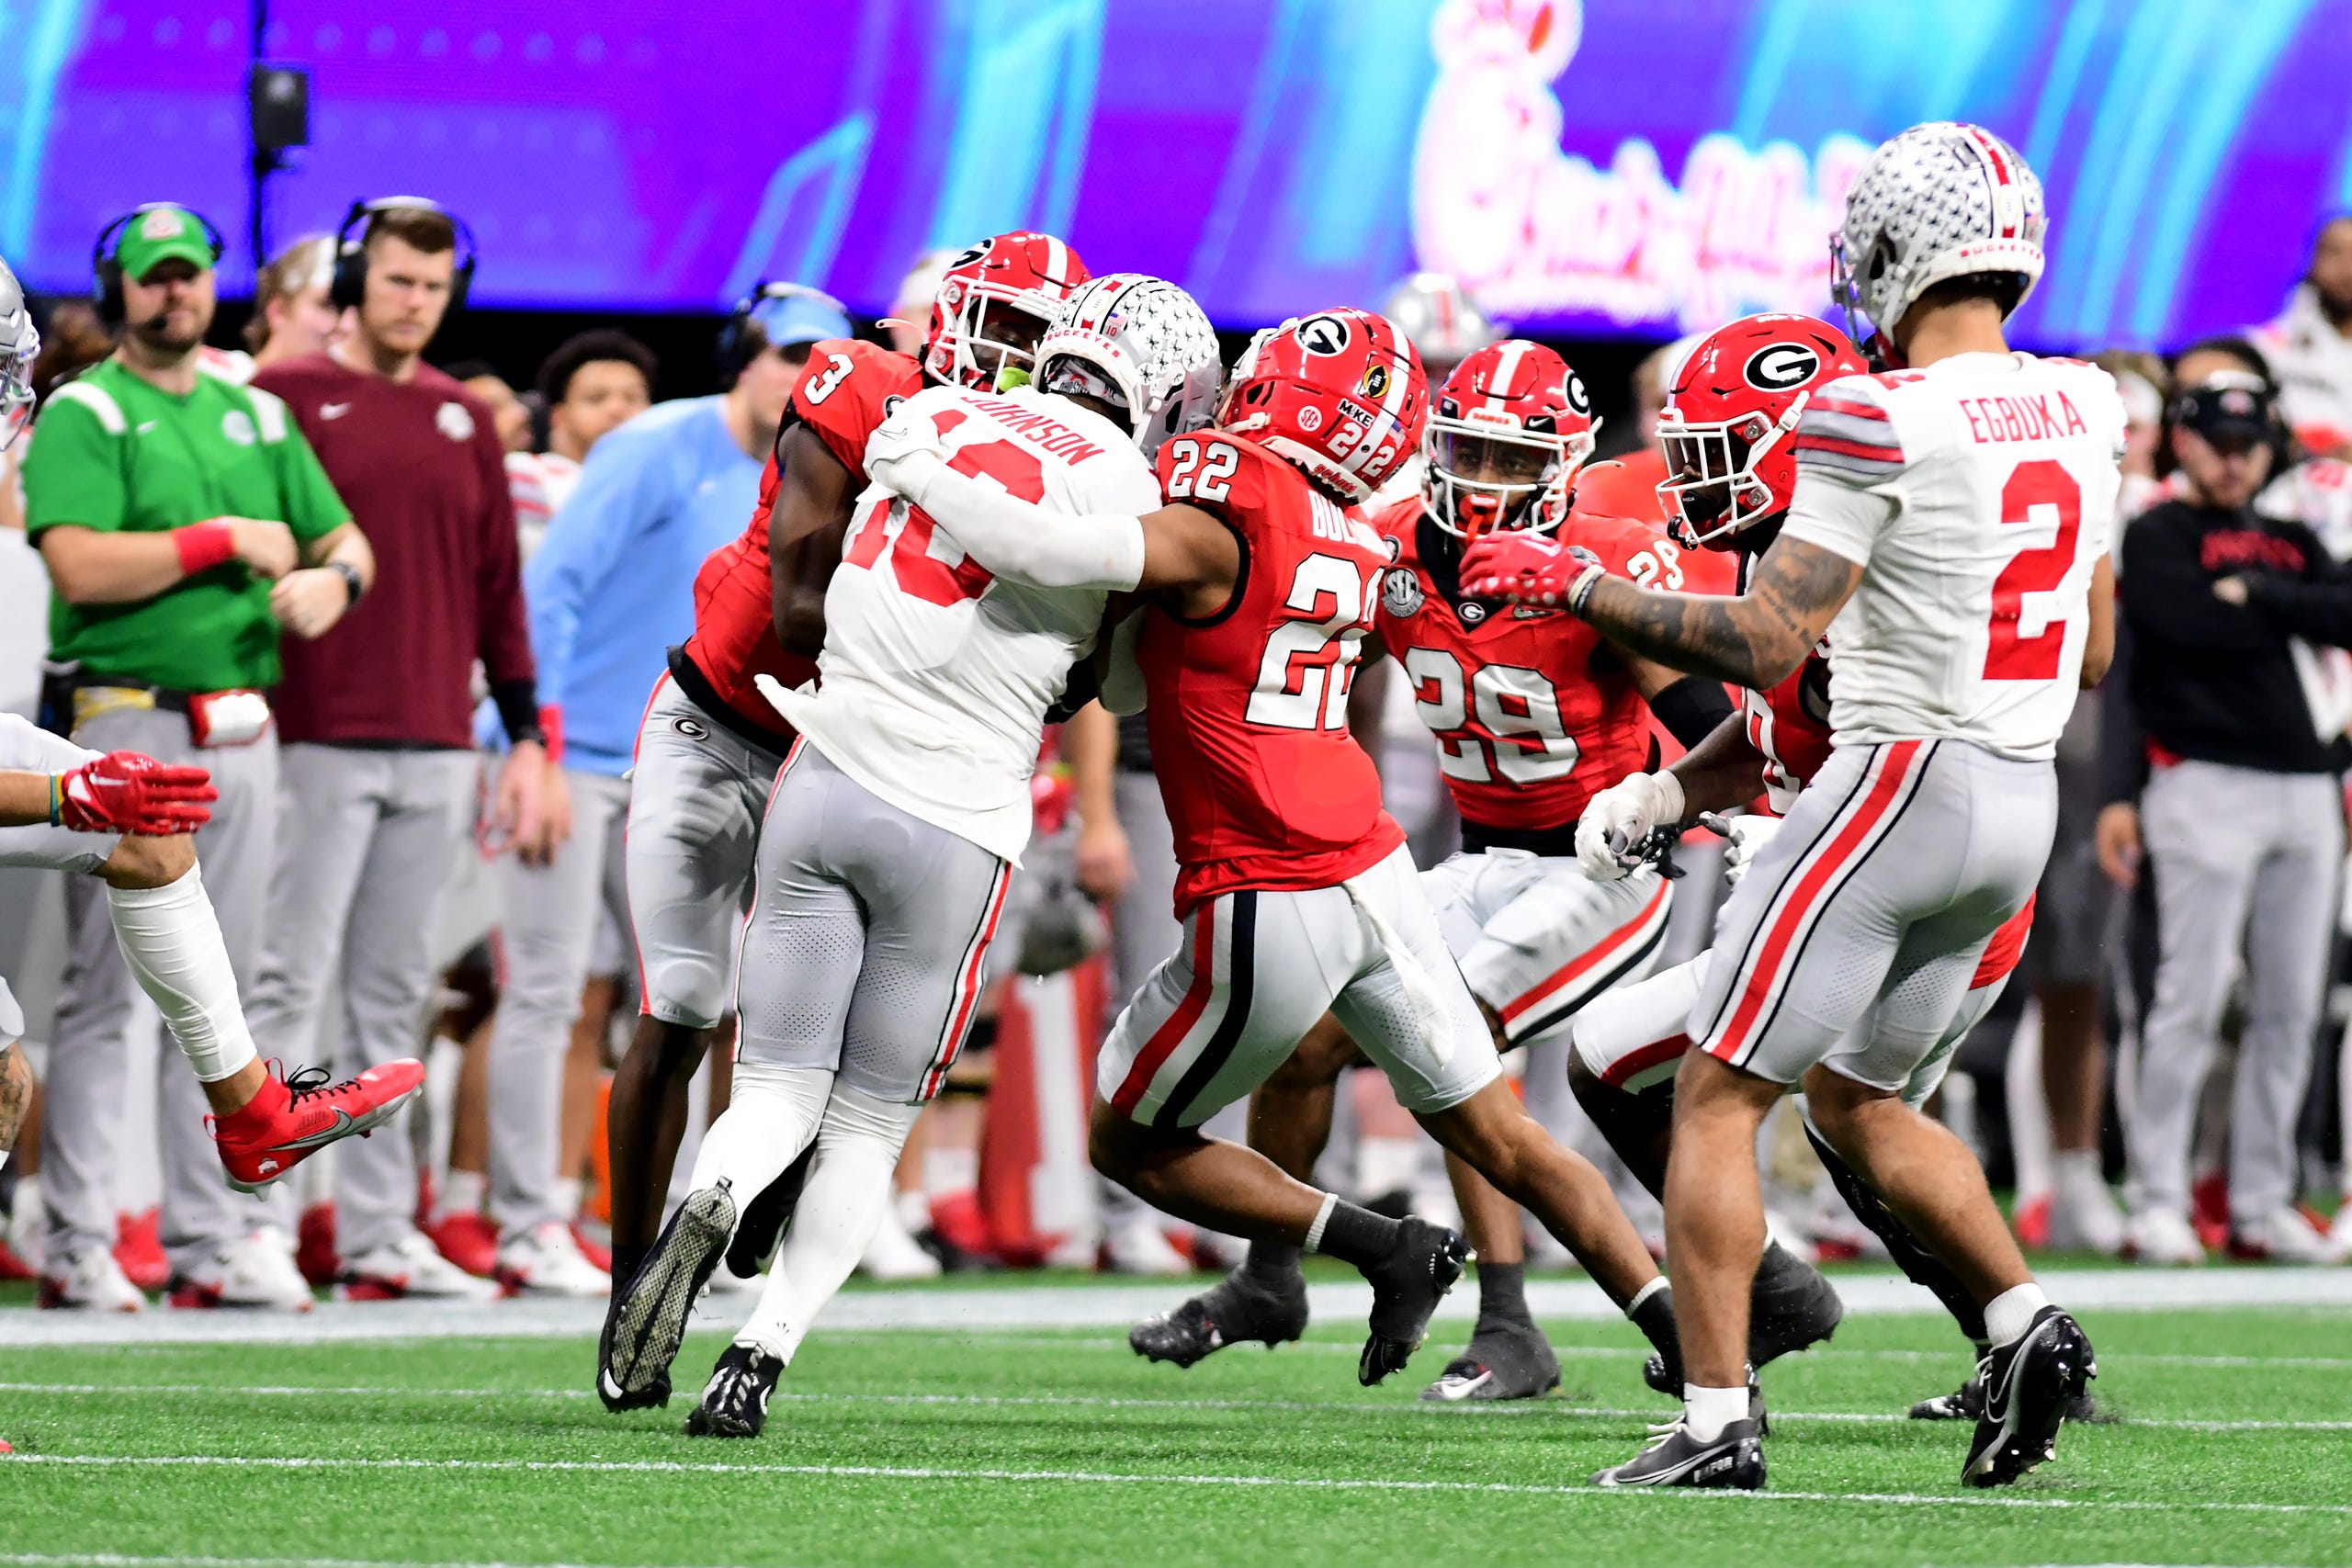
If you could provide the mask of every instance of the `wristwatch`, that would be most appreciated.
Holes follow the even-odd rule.
[[[365,588],[361,575],[355,567],[345,561],[336,560],[326,563],[326,568],[342,577],[345,582],[347,592],[347,604],[356,604],[362,597]]]

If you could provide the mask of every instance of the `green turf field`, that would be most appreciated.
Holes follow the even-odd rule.
[[[2352,1318],[2338,1311],[2278,1309],[2087,1314],[2115,1424],[2064,1431],[2058,1461],[2007,1493],[1966,1493],[1956,1483],[1964,1433],[1892,1418],[1914,1398],[1956,1383],[1964,1367],[1948,1325],[1928,1316],[1850,1319],[1833,1348],[1771,1369],[1770,1495],[1593,1494],[1582,1484],[1590,1470],[1629,1455],[1667,1404],[1638,1388],[1636,1339],[1617,1325],[1556,1324],[1568,1397],[1532,1405],[1430,1409],[1412,1397],[1461,1330],[1434,1340],[1396,1387],[1362,1391],[1353,1382],[1354,1339],[1334,1324],[1284,1351],[1228,1350],[1187,1373],[1140,1363],[1111,1331],[817,1334],[786,1380],[763,1440],[729,1444],[679,1436],[690,1393],[667,1410],[609,1417],[587,1393],[593,1350],[583,1340],[459,1340],[7,1351],[0,1364],[0,1433],[31,1461],[0,1461],[0,1564],[162,1560],[629,1564],[1279,1564],[1661,1562],[1763,1568],[1778,1563],[2352,1562]],[[696,1388],[719,1342],[690,1339],[679,1381]]]

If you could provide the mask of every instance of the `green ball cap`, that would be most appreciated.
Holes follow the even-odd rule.
[[[187,260],[200,272],[212,270],[216,261],[210,240],[202,223],[186,209],[163,205],[134,219],[118,241],[115,254],[124,275],[143,283],[155,267],[168,259]]]

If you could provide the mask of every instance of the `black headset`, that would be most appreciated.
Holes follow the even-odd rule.
[[[770,300],[798,298],[812,299],[847,317],[846,308],[834,297],[813,287],[787,281],[765,280],[757,283],[751,293],[736,302],[720,332],[716,347],[716,358],[721,380],[729,381],[741,374],[757,354],[747,340],[746,329],[760,308]]]
[[[329,300],[339,309],[356,309],[363,303],[368,272],[367,241],[376,217],[391,212],[410,211],[437,214],[448,220],[456,231],[458,254],[447,310],[452,313],[464,307],[480,254],[473,231],[462,218],[436,202],[421,197],[395,196],[366,201],[355,201],[335,232]]]
[[[126,231],[140,219],[155,211],[173,210],[193,217],[205,231],[215,266],[226,253],[224,235],[212,221],[200,213],[175,203],[153,202],[142,204],[106,224],[94,244],[91,265],[93,274],[92,302],[103,323],[110,328],[121,325],[124,320],[121,266],[119,258],[119,242]]]

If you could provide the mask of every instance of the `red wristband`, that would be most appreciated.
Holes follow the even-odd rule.
[[[172,537],[184,575],[192,576],[233,559],[235,553],[234,535],[231,525],[225,521],[214,520],[184,526],[172,531]]]
[[[563,734],[561,708],[552,705],[543,705],[537,710],[546,755],[549,761],[560,763],[563,754]]]

